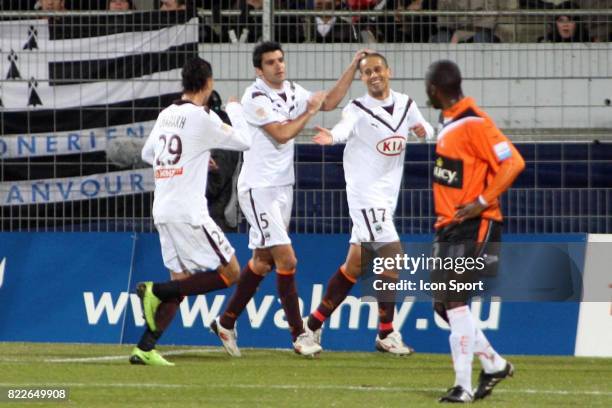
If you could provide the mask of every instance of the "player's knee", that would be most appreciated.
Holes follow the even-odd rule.
[[[254,273],[261,276],[265,276],[271,271],[273,267],[273,263],[271,261],[267,260],[259,259],[255,258],[249,263],[250,267],[253,272]]]
[[[233,256],[228,264],[222,266],[218,269],[218,273],[223,276],[222,277],[224,281],[228,287],[233,285],[233,284],[237,283],[240,277],[240,267],[238,262],[235,256]]]
[[[297,265],[297,258],[292,253],[291,255],[287,255],[282,257],[276,262],[276,266],[277,270],[279,270],[284,271],[288,273],[292,273],[295,272]]]

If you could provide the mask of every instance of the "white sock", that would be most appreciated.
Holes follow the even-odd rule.
[[[472,364],[474,352],[475,334],[475,323],[468,305],[456,308],[447,311],[451,332],[449,339],[454,368],[456,375],[455,386],[460,385],[465,390],[472,394],[472,386],[471,382],[472,370]]]
[[[475,335],[474,354],[477,355],[481,363],[484,372],[489,374],[501,371],[506,367],[506,360],[497,353],[492,347],[484,334],[480,328],[475,328]]]

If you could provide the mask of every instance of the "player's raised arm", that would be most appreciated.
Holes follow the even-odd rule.
[[[329,90],[326,98],[321,108],[322,111],[329,111],[335,109],[340,103],[348,91],[356,73],[359,67],[359,63],[364,56],[374,51],[368,49],[361,49],[355,53],[351,62],[342,74],[332,89]]]
[[[306,110],[294,120],[283,122],[284,123],[276,122],[270,123],[261,127],[277,142],[283,144],[289,141],[298,135],[300,131],[304,128],[307,123],[321,108],[322,104],[328,93],[321,91],[312,94],[308,101]]]

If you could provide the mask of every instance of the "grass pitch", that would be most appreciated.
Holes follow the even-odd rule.
[[[437,399],[452,383],[454,378],[449,355],[416,354],[409,357],[400,358],[375,352],[363,353],[325,352],[317,359],[305,359],[285,350],[243,350],[243,358],[237,359],[228,357],[218,348],[173,347],[165,346],[159,348],[160,352],[176,363],[176,367],[130,366],[127,360],[131,347],[111,345],[0,343],[0,387],[69,387],[71,401],[62,403],[36,403],[40,406],[129,407],[139,406],[214,407],[407,407],[438,406]],[[502,382],[487,400],[478,402],[478,406],[535,406],[612,407],[612,359],[510,356],[516,368],[515,377]],[[1,401],[0,407],[34,405],[22,402],[12,404]],[[474,385],[480,368],[475,358]]]

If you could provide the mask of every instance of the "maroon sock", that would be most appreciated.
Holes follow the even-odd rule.
[[[215,271],[216,272],[203,272],[195,273],[184,279],[178,280],[179,292],[180,296],[186,296],[204,294],[213,291],[227,288],[228,286],[219,273]]]
[[[163,302],[159,305],[155,314],[155,322],[158,332],[163,332],[169,326],[175,315],[178,309],[180,304],[185,297],[181,297],[170,299]]]
[[[300,334],[304,333],[303,323],[300,311],[297,291],[295,283],[295,274],[277,274],[277,289],[285,314],[293,340],[294,342]]]
[[[220,318],[220,324],[227,329],[233,329],[236,321],[250,300],[254,295],[259,285],[264,277],[256,274],[252,271],[248,263],[247,263],[242,272],[238,285],[227,306],[224,313]]]
[[[186,296],[203,294],[228,287],[224,280],[218,272],[198,272],[190,275],[185,279],[169,281],[162,283],[154,283],[152,288],[155,295],[163,301],[175,299],[181,296]]]
[[[334,274],[330,279],[323,299],[317,309],[309,316],[307,324],[312,331],[318,330],[322,326],[324,322],[344,300],[350,291],[354,284],[354,282],[348,279],[340,269]]]
[[[380,339],[383,339],[393,332],[393,322],[395,311],[395,291],[391,290],[386,290],[382,291],[377,291],[376,296],[377,296],[379,316],[379,329],[378,334]],[[397,278],[391,277],[383,273],[380,277],[383,282],[392,283],[397,282]]]
[[[155,348],[156,343],[170,324],[174,317],[183,298],[181,297],[164,301],[159,305],[155,315],[155,321],[157,328],[157,332],[151,332],[147,327],[138,344],[139,348],[144,351],[149,351]]]

